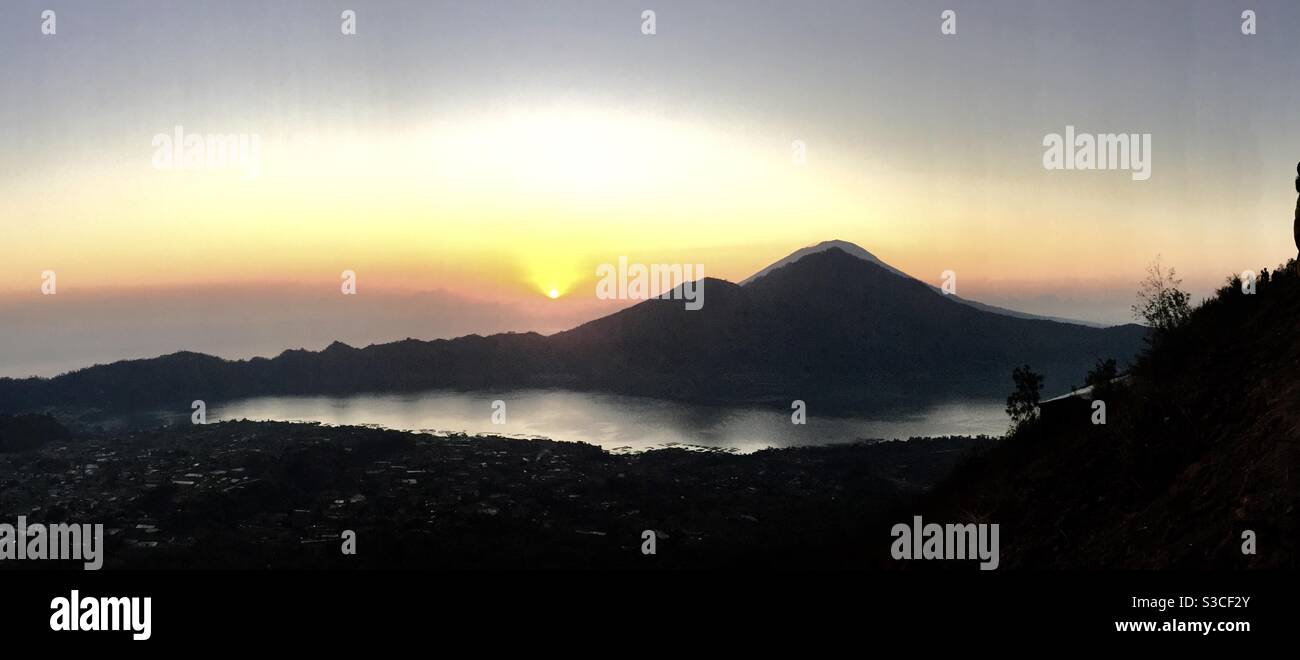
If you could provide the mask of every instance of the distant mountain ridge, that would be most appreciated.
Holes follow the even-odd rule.
[[[355,349],[337,341],[322,351],[288,350],[275,357],[235,361],[189,352],[86,368],[50,379],[0,379],[0,412],[59,406],[137,408],[149,406],[188,409],[192,400],[218,401],[272,394],[344,394],[368,391],[408,391],[437,388],[496,390],[526,387],[559,387],[715,403],[775,403],[786,407],[797,398],[823,410],[872,410],[904,408],[947,398],[1005,395],[1012,367],[1028,363],[1047,375],[1049,391],[1077,383],[1098,358],[1115,357],[1123,362],[1137,353],[1147,330],[1137,325],[1099,328],[994,313],[956,301],[887,266],[833,246],[769,268],[742,285],[709,278],[703,280],[704,308],[688,311],[680,300],[652,299],[549,337],[534,333],[469,336],[448,340],[407,340]]]

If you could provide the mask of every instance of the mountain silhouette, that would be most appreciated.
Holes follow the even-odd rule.
[[[1003,396],[1013,367],[1027,362],[1046,375],[1048,389],[1064,389],[1078,382],[1099,357],[1125,361],[1139,351],[1147,329],[1136,325],[1102,328],[999,314],[956,301],[876,260],[833,246],[778,263],[741,285],[710,278],[702,281],[704,308],[689,311],[682,300],[652,299],[552,336],[511,333],[432,341],[406,340],[356,349],[336,341],[323,351],[289,350],[276,357],[234,361],[189,352],[86,368],[53,378],[0,379],[0,411],[19,411],[48,406],[189,408],[191,400],[219,401],[258,395],[406,391],[434,388],[485,389],[561,387],[714,403],[807,401],[822,410],[867,410],[918,406],[948,397]]]
[[[851,242],[840,240],[828,240],[809,247],[802,248],[773,263],[740,282],[741,287],[761,278],[774,271],[810,255],[832,249],[838,249],[850,255],[874,264],[898,276],[911,278],[907,274],[891,266],[878,258],[874,254]]]
[[[775,269],[796,261],[810,254],[837,248],[850,255],[875,264],[899,277],[914,279],[906,273],[886,263],[868,251],[853,243],[841,240],[828,240],[796,251],[742,281],[742,286],[759,279]],[[1108,327],[1102,324],[1079,320],[1056,317],[1036,315],[986,304],[963,298],[954,294],[947,294],[950,300],[981,310],[1018,318],[1048,320],[1094,327]],[[941,292],[939,287],[927,284],[935,292]]]
[[[1136,325],[1103,329],[1043,320],[1031,320],[985,311],[952,299],[876,260],[868,260],[834,246],[779,263],[739,285],[709,278],[704,281],[704,309],[690,312],[679,300],[651,300],[549,338],[558,353],[575,358],[565,365],[567,373],[596,388],[668,396],[687,393],[691,398],[776,400],[815,399],[834,408],[875,408],[955,396],[1004,394],[1013,367],[1027,362],[1048,375],[1050,387],[1066,388],[1101,357],[1129,358],[1139,351],[1146,329]]]

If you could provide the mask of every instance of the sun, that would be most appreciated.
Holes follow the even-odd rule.
[[[546,240],[534,238],[530,240],[531,250],[521,255],[518,270],[522,277],[521,282],[532,295],[539,294],[553,300],[565,300],[590,269],[584,266],[585,259],[570,252],[574,249],[572,245],[556,244]]]

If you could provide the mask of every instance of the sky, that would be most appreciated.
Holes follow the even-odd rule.
[[[829,239],[851,240],[904,272],[936,285],[951,270],[963,297],[1031,312],[1109,323],[1125,323],[1144,267],[1158,254],[1201,297],[1232,273],[1273,266],[1295,254],[1290,231],[1295,163],[1300,159],[1300,62],[1294,55],[1300,5],[1294,2],[722,1],[463,2],[325,1],[188,2],[16,0],[0,9],[0,375],[49,375],[90,363],[190,349],[239,359],[294,348],[507,331],[559,331],[629,303],[595,299],[596,266],[615,262],[702,264],[707,276],[739,281],[798,248]],[[1127,171],[1046,170],[1044,138],[1071,125],[1079,132],[1151,134],[1151,178],[1136,182]],[[257,140],[256,164],[224,168],[160,164],[158,136],[170,136],[240,135]],[[341,272],[355,272],[358,296],[340,295]],[[956,12],[956,34],[941,34],[941,11]],[[1245,8],[1256,11],[1256,35],[1241,34]],[[57,295],[41,294],[46,270],[56,273]],[[342,34],[342,11],[355,11],[355,34]],[[41,34],[46,9],[56,12],[55,35]],[[644,35],[646,9],[655,11],[655,33]]]

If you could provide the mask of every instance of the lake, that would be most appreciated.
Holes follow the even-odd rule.
[[[274,396],[254,398],[220,405],[209,401],[208,422],[232,420],[310,421],[333,425],[370,425],[400,430],[548,438],[591,443],[609,449],[641,450],[681,444],[749,452],[764,448],[841,443],[864,439],[904,439],[922,436],[1001,434],[1009,427],[1002,400],[975,400],[943,403],[898,416],[840,417],[818,415],[814,405],[809,407],[806,425],[791,424],[791,409],[710,407],[648,398],[554,390],[521,390],[497,393],[445,391],[320,396]],[[493,400],[505,401],[505,423],[492,424]]]

